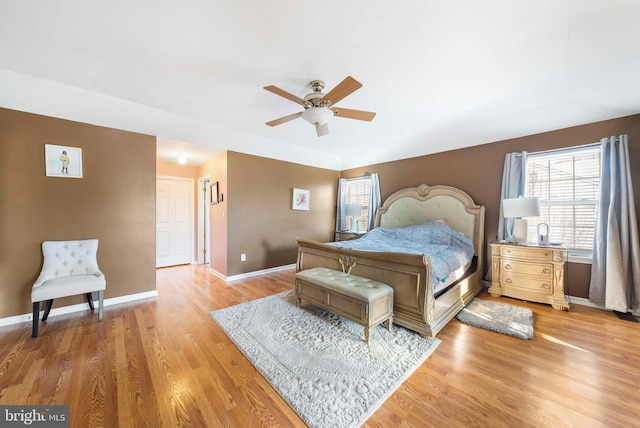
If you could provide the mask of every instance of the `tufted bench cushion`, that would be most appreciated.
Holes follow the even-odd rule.
[[[299,271],[296,275],[296,291],[297,304],[299,307],[302,299],[349,319],[365,327],[365,342],[369,342],[371,328],[387,320],[387,328],[391,329],[393,314],[393,288],[386,284],[366,278],[326,268],[317,267],[311,269]]]

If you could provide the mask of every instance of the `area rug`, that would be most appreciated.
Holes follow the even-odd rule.
[[[533,336],[533,313],[531,309],[520,307],[498,302],[484,300],[475,298],[457,314],[456,318],[461,322],[482,328],[523,339],[531,339]]]
[[[373,328],[369,344],[364,342],[364,331],[362,327],[346,319],[310,305],[296,308],[294,292],[289,291],[213,312],[209,314],[248,359],[309,427],[356,427],[362,424],[436,348],[440,341],[436,338],[426,338],[394,324],[390,333],[384,324]]]

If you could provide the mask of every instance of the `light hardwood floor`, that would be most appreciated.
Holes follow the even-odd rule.
[[[260,375],[209,317],[208,312],[293,288],[294,270],[269,274],[228,284],[208,273],[203,266],[184,266],[157,270],[158,298],[106,308],[103,323],[97,322],[97,315],[89,312],[53,317],[41,325],[40,337],[32,340],[30,323],[0,328],[0,404],[70,404],[71,427],[136,427],[185,426],[204,427],[305,426],[299,418]],[[579,306],[567,313],[542,304],[527,303],[507,298],[494,299],[485,292],[480,297],[534,309],[535,338],[522,340],[468,326],[454,319],[437,335],[443,342],[427,360],[411,375],[365,424],[369,427],[524,427],[528,426],[637,427],[640,420],[640,323],[620,321],[610,312]]]

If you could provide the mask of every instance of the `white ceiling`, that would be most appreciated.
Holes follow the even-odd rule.
[[[179,151],[195,165],[218,151],[230,150],[337,170],[471,146],[640,112],[640,0],[412,0],[391,2],[377,0],[325,1],[279,0],[112,0],[106,3],[81,0],[20,1],[0,0],[0,106],[159,136],[158,160],[174,161]],[[303,110],[299,105],[261,89],[272,84],[301,98],[311,90],[306,86],[313,78],[326,81],[326,93],[349,74],[364,86],[337,104],[342,107],[378,112],[372,123],[335,117],[329,123],[330,135],[318,139],[313,126],[300,119],[271,128],[265,122]]]

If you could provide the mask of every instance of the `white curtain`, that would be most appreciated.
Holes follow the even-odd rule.
[[[371,179],[370,188],[369,206],[367,223],[368,227],[367,230],[372,230],[374,227],[376,215],[378,209],[381,205],[380,186],[379,181],[379,177],[377,173],[371,173],[370,178]]]
[[[605,138],[601,140],[600,193],[596,223],[589,295],[589,300],[608,309],[626,313],[630,310],[636,312],[640,309],[640,253],[637,223],[629,163],[627,135]]]
[[[501,240],[513,241],[513,227],[514,219],[510,218],[505,219],[503,212],[503,207],[502,200],[509,198],[515,198],[523,195],[524,191],[525,175],[525,168],[527,156],[527,152],[515,153],[508,153],[505,157],[500,198],[500,208],[498,216],[498,229],[496,239]],[[485,278],[488,281],[492,281],[492,269],[490,267]],[[489,267],[491,264],[491,260],[489,260]]]
[[[514,219],[510,218],[506,219],[503,214],[503,205],[502,200],[510,198],[516,198],[524,195],[525,175],[526,171],[525,169],[527,156],[527,152],[519,153],[508,153],[505,158],[500,199],[500,205],[498,230],[496,239],[501,240],[513,241],[513,227]]]
[[[337,201],[336,224],[336,231],[340,231],[347,230],[346,223],[346,197],[347,179],[341,178],[338,180]]]

